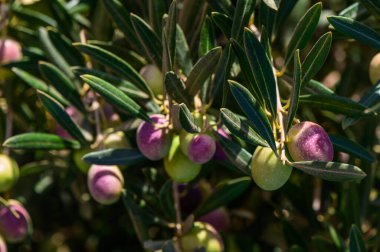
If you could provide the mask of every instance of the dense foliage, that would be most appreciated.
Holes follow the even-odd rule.
[[[0,2],[2,38],[0,42],[1,88],[0,138],[3,146],[0,162],[0,251],[291,251],[378,251],[380,246],[379,217],[379,176],[377,160],[380,152],[380,128],[379,124],[380,88],[380,2],[376,0],[326,0],[322,2],[297,0],[41,0],[15,0]]]

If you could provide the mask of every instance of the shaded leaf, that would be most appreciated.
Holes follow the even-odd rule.
[[[3,146],[13,149],[42,149],[51,150],[72,149],[80,149],[80,143],[76,141],[64,139],[58,136],[53,134],[41,133],[25,133],[23,134],[16,135],[7,139],[3,144]]]
[[[341,11],[339,12],[338,16],[341,16],[351,18],[357,20],[362,20],[368,17],[369,15],[368,10],[360,3],[357,2],[350,5]]]
[[[205,54],[213,48],[215,47],[215,36],[213,28],[210,17],[208,16],[206,16],[202,26],[200,34],[199,49],[199,56],[201,56]]]
[[[161,188],[159,192],[159,199],[160,199],[159,203],[161,207],[163,213],[171,220],[175,220],[176,214],[174,206],[173,193],[173,182],[169,180],[165,182],[165,183]]]
[[[277,110],[277,105],[276,82],[272,65],[264,49],[258,40],[252,32],[246,28],[244,32],[244,45],[248,60],[256,82],[258,86],[258,90],[264,99],[267,107],[271,113],[273,120],[276,118]]]
[[[378,17],[380,17],[380,4],[379,0],[360,0],[359,2],[365,6],[368,10]]]
[[[337,31],[357,40],[362,43],[372,47],[380,51],[380,35],[375,31],[369,27],[361,23],[350,18],[336,16],[332,16],[327,18],[330,23]]]
[[[194,118],[192,114],[185,104],[183,103],[179,105],[179,120],[181,125],[184,130],[190,133],[198,133],[200,132],[200,128],[199,127],[196,123]]]
[[[119,149],[108,149],[97,151],[90,152],[84,155],[82,159],[86,162],[90,164],[105,165],[132,165],[140,163],[147,159],[142,155],[140,151],[136,149],[127,149],[121,148]]]
[[[300,49],[301,50],[305,47],[312,37],[317,27],[321,13],[322,9],[322,4],[319,2],[312,6],[305,14],[300,20],[294,30],[294,32],[288,46],[287,52],[285,58],[285,67],[289,64],[296,49]]]
[[[362,234],[361,230],[354,224],[351,227],[349,237],[349,251],[352,252],[363,252],[367,251],[364,240]]]
[[[257,145],[262,146],[269,147],[267,142],[251,127],[249,122],[245,119],[235,114],[231,111],[226,108],[221,108],[221,116],[223,124],[225,125],[232,134],[253,145]]]
[[[279,0],[263,0],[264,3],[269,7],[275,10],[278,10],[279,6],[281,1]]]
[[[233,23],[232,19],[228,16],[224,14],[217,12],[212,12],[211,15],[213,21],[216,25],[228,39],[229,38],[231,37],[231,28]]]
[[[324,84],[312,79],[312,80],[308,81],[310,82],[303,83],[303,88],[309,90],[309,93],[312,93],[324,95],[334,95],[334,91],[326,87]]]
[[[166,6],[165,1],[149,0],[148,2],[149,20],[152,25],[153,30],[158,34],[161,34],[162,26],[162,18],[166,11]]]
[[[168,51],[170,58],[171,66],[169,70],[172,70],[175,58],[176,48],[176,33],[177,27],[176,29],[177,13],[177,4],[176,0],[173,0],[171,4],[169,10],[167,22],[165,25],[166,42],[167,42]],[[158,1],[152,0],[156,3]]]
[[[185,85],[179,77],[173,72],[167,72],[165,76],[164,83],[170,97],[180,103],[184,103],[188,105],[192,103],[191,102],[190,98],[185,89]]]
[[[269,121],[264,112],[253,97],[246,88],[234,81],[229,81],[232,94],[242,110],[244,112],[255,131],[265,140],[277,155],[277,150],[271,126]]]
[[[185,36],[180,26],[177,23],[176,30],[176,56],[175,58],[177,63],[181,68],[186,76],[188,76],[193,66],[189,47]]]
[[[300,170],[308,174],[325,180],[341,182],[346,181],[359,181],[363,179],[366,175],[360,168],[350,164],[346,164],[334,162],[309,161],[308,161],[302,162],[294,162],[290,164]]]
[[[80,77],[88,84],[97,92],[105,98],[109,102],[118,108],[127,112],[134,116],[151,123],[151,120],[146,113],[139,105],[130,98],[123,92],[116,87],[109,83],[95,76],[85,74]]]
[[[235,8],[233,20],[231,33],[231,37],[238,41],[240,41],[241,38],[243,34],[244,28],[248,23],[249,19],[252,14],[253,11],[256,3],[256,0],[238,0],[236,4],[236,8]],[[264,0],[267,1],[275,1],[273,0]]]
[[[334,150],[342,151],[348,153],[365,160],[369,162],[374,162],[375,160],[374,156],[367,150],[363,147],[355,142],[352,141],[343,137],[336,135],[329,135],[330,139],[332,142],[334,146]]]

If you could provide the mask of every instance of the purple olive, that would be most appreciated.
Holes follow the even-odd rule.
[[[190,160],[197,164],[203,164],[211,160],[211,159],[215,153],[216,147],[215,142],[209,135],[205,134],[196,134],[189,143],[187,150],[187,154]]]
[[[228,160],[228,158],[220,142],[218,140],[216,143],[216,147],[214,156],[213,158],[219,161],[224,161]],[[217,133],[218,133],[223,137],[227,139],[231,139],[230,135],[221,127],[219,129],[218,127]]]
[[[208,223],[211,225],[219,232],[228,230],[230,222],[229,217],[229,215],[226,209],[221,207],[221,208],[216,209],[199,218],[198,220],[202,222]]]
[[[151,160],[159,160],[166,156],[170,148],[172,140],[172,134],[166,126],[165,126],[168,122],[165,116],[160,114],[155,114],[150,116],[154,124],[151,124],[145,121],[140,124],[137,130],[136,137],[137,144],[139,149],[144,156]]]
[[[32,233],[32,224],[31,219],[29,214],[22,204],[15,200],[9,200],[7,206],[0,206],[0,232],[3,236],[6,241],[11,242],[19,242],[23,240]]]
[[[3,39],[5,40],[0,40],[0,62],[1,64],[5,64],[13,61],[17,61],[21,59],[22,57],[22,50],[20,45],[17,41],[10,39]]]
[[[199,187],[197,186],[193,186],[189,187],[188,185],[184,184],[178,184],[178,189],[180,197],[180,207],[182,212],[186,215],[187,215],[193,212],[200,204],[202,200],[202,193]]]
[[[91,195],[97,202],[101,204],[108,205],[115,203],[120,198],[124,185],[124,179],[122,174],[117,166],[92,165],[88,173],[88,187]]]
[[[333,159],[334,152],[332,143],[328,135],[323,128],[319,125],[312,122],[306,121],[295,125],[291,127],[288,133],[288,138],[287,147],[289,152],[291,156],[294,161],[322,161],[326,162],[334,160]]]

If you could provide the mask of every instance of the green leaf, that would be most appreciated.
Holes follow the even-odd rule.
[[[200,128],[199,127],[195,122],[195,120],[192,114],[185,104],[183,103],[182,102],[179,106],[179,120],[181,125],[184,130],[190,133],[198,133],[200,132]]]
[[[259,22],[258,27],[262,27],[261,32],[263,35],[263,28],[265,27],[267,37],[272,39],[272,34],[275,23],[276,11],[272,9],[262,2],[261,3],[259,6]]]
[[[49,86],[42,80],[35,77],[27,72],[15,67],[11,69],[16,75],[31,87],[48,94],[55,99],[61,103],[66,106],[70,103],[59,93],[53,88]]]
[[[335,181],[339,182],[348,181],[359,181],[363,179],[366,175],[360,168],[350,164],[346,164],[334,162],[309,161],[302,162],[294,162],[290,164],[300,170],[310,175],[329,181]]]
[[[375,16],[380,17],[380,4],[379,0],[360,0],[359,2],[365,6],[368,11],[369,11],[375,15]]]
[[[125,37],[126,40],[130,42],[130,45],[138,51],[140,52],[142,51],[138,40],[134,31],[130,17],[130,14],[127,9],[123,7],[122,3],[118,0],[103,0],[104,5],[110,16],[116,24],[120,30],[124,33]]]
[[[227,44],[223,51],[222,57],[221,55],[214,77],[211,88],[210,95],[209,99],[213,101],[218,94],[221,87],[223,88],[223,96],[222,103],[223,105],[225,101],[227,96],[228,89],[228,85],[227,81],[230,76],[231,69],[233,62],[233,55],[231,55],[231,44]]]
[[[132,83],[126,80],[107,73],[97,70],[80,67],[73,67],[71,68],[75,75],[79,77],[82,75],[87,74],[95,76],[108,82],[111,83],[116,86],[122,91],[132,98],[141,99],[149,99],[149,95],[142,91],[140,91],[142,90]]]
[[[75,34],[74,30],[74,20],[62,2],[58,0],[51,0],[47,2],[50,9],[53,17],[57,22],[58,26],[62,32],[63,31],[69,37],[77,38],[80,36],[77,34]]]
[[[151,28],[143,19],[136,15],[132,13],[131,15],[131,19],[133,27],[137,35],[137,37],[140,43],[143,47],[146,54],[151,60],[153,62],[158,66],[161,67],[162,61],[162,54],[163,50],[162,45],[160,40]]]
[[[80,96],[77,90],[71,80],[67,78],[67,76],[58,68],[51,64],[47,62],[39,62],[39,68],[41,73],[46,80],[59,91],[61,95],[67,99],[70,102],[77,108],[81,111],[85,111],[85,109]]]
[[[220,134],[216,133],[216,138],[217,136],[218,141],[222,146],[225,153],[229,160],[233,165],[233,169],[237,170],[238,172],[243,174],[246,175],[251,175],[251,170],[250,172],[251,164],[252,154],[250,153],[245,149],[237,143],[220,135]]]
[[[175,220],[176,212],[175,212],[173,196],[173,182],[169,180],[167,180],[163,186],[161,188],[159,194],[159,199],[160,199],[159,203],[161,207],[162,211],[169,220]]]
[[[97,46],[85,44],[75,43],[73,44],[82,52],[89,55],[103,65],[110,68],[127,79],[129,80],[143,90],[148,92],[151,97],[155,97],[145,81],[135,69],[125,61],[116,55]]]
[[[70,71],[70,67],[69,65],[63,56],[58,50],[55,46],[50,38],[48,31],[46,28],[40,27],[38,31],[39,37],[41,44],[41,45],[50,61],[55,63],[69,78],[73,78],[74,76],[72,72]]]
[[[166,42],[167,42],[168,51],[170,58],[170,66],[169,70],[173,70],[173,65],[175,60],[176,44],[176,34],[177,8],[176,0],[173,0],[171,4],[169,10],[167,21],[165,25]],[[154,2],[158,2],[156,1],[154,0]]]
[[[64,139],[58,136],[53,134],[41,133],[25,133],[23,134],[16,135],[7,139],[3,144],[3,146],[8,148],[15,149],[42,149],[51,150],[72,149],[80,149],[80,143],[76,141]]]
[[[214,10],[224,14],[229,15],[233,14],[233,10],[234,10],[233,6],[230,0],[216,0],[218,1],[212,0],[207,0],[208,3]]]
[[[338,16],[341,16],[354,19],[357,20],[363,20],[369,16],[368,10],[360,3],[357,2],[350,5],[344,9],[340,12],[339,12]]]
[[[235,114],[231,111],[226,108],[221,108],[221,118],[223,123],[228,129],[232,134],[253,145],[256,146],[262,146],[269,147],[267,142],[251,127],[249,122],[244,118]]]
[[[244,77],[245,81],[250,84],[250,89],[255,99],[262,105],[264,104],[263,97],[261,94],[259,87],[255,81],[255,79],[252,71],[251,70],[249,62],[246,54],[244,50],[235,39],[231,39],[231,43],[233,47],[234,51],[235,54],[239,61],[239,64]]]
[[[362,43],[372,47],[380,51],[380,35],[375,31],[369,27],[365,25],[350,18],[336,16],[328,17],[328,20],[333,27],[339,32],[344,34]]]
[[[322,36],[321,37],[316,43],[312,49],[309,52],[302,64],[302,68],[303,74],[302,83],[308,83],[322,67],[324,64],[326,60],[330,50],[332,39],[332,32],[328,32]]]
[[[367,150],[363,147],[355,142],[352,141],[343,137],[336,135],[329,135],[330,139],[332,142],[334,146],[334,150],[342,151],[348,153],[365,160],[369,162],[374,162],[375,160],[374,156]]]
[[[334,95],[334,91],[326,87],[324,84],[312,79],[312,80],[308,81],[310,82],[303,83],[303,88],[309,90],[309,93],[312,93],[324,95]]]
[[[39,92],[39,96],[43,104],[52,116],[69,134],[80,142],[82,143],[86,143],[87,142],[85,136],[84,136],[82,131],[79,127],[71,118],[60,104],[52,98],[42,92]]]
[[[215,47],[215,36],[213,28],[210,17],[208,16],[206,16],[201,29],[200,35],[199,48],[199,53],[198,51],[199,56],[203,56],[204,55],[213,48]]]
[[[47,31],[49,38],[56,48],[65,59],[68,63],[70,65],[84,66],[85,62],[83,57],[79,51],[73,46],[71,41],[68,38],[56,31],[48,28]]]
[[[162,18],[166,11],[166,6],[165,1],[163,1],[149,0],[148,2],[149,20],[152,25],[153,30],[158,34],[161,34],[162,26]]]
[[[105,98],[108,102],[112,104],[118,108],[127,112],[136,117],[148,122],[151,122],[151,120],[146,113],[139,105],[130,98],[123,92],[116,87],[109,83],[95,76],[85,74],[87,75],[80,76],[88,85]]]
[[[244,45],[246,54],[252,71],[260,93],[263,97],[265,101],[266,105],[271,113],[273,120],[276,118],[277,110],[277,105],[276,82],[272,65],[264,49],[258,40],[253,33],[249,30],[245,28],[244,35]]]
[[[191,96],[195,96],[198,92],[206,80],[206,79],[210,77],[216,68],[221,55],[222,47],[216,47],[200,58],[194,66],[187,79],[186,83],[186,87],[187,93]]]
[[[185,36],[180,26],[177,23],[176,30],[176,56],[175,58],[177,63],[181,68],[186,76],[188,76],[193,66],[192,60],[189,47]]]
[[[194,214],[196,218],[202,216],[207,213],[219,207],[227,204],[238,197],[241,194],[253,183],[250,177],[246,176],[247,177],[243,177],[236,179],[230,180],[222,183],[217,186],[213,194],[198,208]]]
[[[263,0],[264,3],[269,7],[277,11],[279,7],[281,1],[279,0]]]
[[[290,97],[290,103],[286,119],[285,134],[291,126],[296,114],[298,107],[299,98],[301,89],[302,69],[299,52],[298,48],[295,52],[294,57],[294,65],[293,84],[292,89]]]
[[[285,67],[289,64],[296,49],[300,49],[301,50],[305,47],[312,37],[317,27],[321,13],[322,9],[322,3],[319,2],[312,6],[305,14],[300,20],[295,28],[291,39],[289,43],[285,59]]]
[[[365,93],[360,100],[359,103],[367,107],[369,107],[376,106],[374,105],[380,103],[380,82],[378,82],[378,83]],[[342,125],[344,130],[345,129],[357,122],[360,118],[356,117],[347,117],[343,120]]]
[[[277,154],[277,150],[272,130],[270,123],[264,112],[254,98],[247,89],[238,83],[233,81],[229,80],[231,91],[235,99],[238,103],[240,107],[247,117],[254,129],[262,138],[266,140],[266,141],[275,153]]]
[[[280,1],[280,5],[277,12],[276,12],[274,25],[273,29],[275,33],[276,34],[277,34],[286,22],[285,23],[286,18],[288,18],[294,7],[298,2],[298,0],[288,0],[286,1]]]
[[[11,5],[11,8],[12,14],[25,21],[26,21],[31,24],[37,24],[39,23],[43,25],[41,26],[50,26],[55,27],[57,26],[57,22],[55,20],[41,12],[33,10],[28,8],[24,8],[23,5],[19,4],[16,2]]]
[[[269,59],[272,59],[272,55],[270,37],[266,28],[264,27],[266,26],[262,26],[260,42]]]
[[[146,158],[142,155],[140,151],[136,149],[127,149],[121,148],[119,149],[108,149],[97,151],[95,151],[85,154],[82,159],[86,162],[90,164],[105,165],[132,165],[140,163],[146,161]]]
[[[191,102],[190,98],[185,89],[185,85],[179,77],[173,72],[170,72],[166,73],[164,81],[167,92],[168,90],[168,95],[179,103],[184,103],[188,105],[192,103]]]
[[[333,95],[302,95],[298,101],[304,105],[308,105],[319,108],[319,109],[324,110],[330,111],[341,114],[349,116],[366,116],[373,115],[373,113],[367,113],[364,111],[368,108],[358,103],[353,101],[347,98],[339,96]]]
[[[211,15],[211,17],[213,21],[216,25],[222,32],[225,36],[225,37],[230,38],[231,36],[231,28],[233,23],[232,19],[228,16],[224,14],[217,12],[212,12]]]
[[[349,240],[349,251],[352,252],[366,252],[367,250],[365,246],[365,243],[362,234],[361,230],[354,224],[351,227],[350,231]]]
[[[256,2],[256,0],[238,0],[236,4],[236,8],[235,8],[233,20],[231,33],[231,37],[238,41],[240,41],[241,38],[243,34],[244,28],[248,23],[250,16],[251,16],[255,6]]]

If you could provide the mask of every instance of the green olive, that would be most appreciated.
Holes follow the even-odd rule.
[[[224,246],[221,238],[217,231],[209,224],[201,222],[195,222],[193,228],[188,232],[181,237],[181,242],[182,248],[184,252],[202,251],[213,252],[220,252],[224,251]]]
[[[9,190],[17,181],[19,177],[19,168],[16,162],[11,158],[6,155],[2,154],[0,154],[0,192],[3,192]]]

